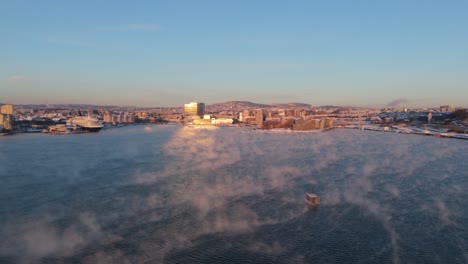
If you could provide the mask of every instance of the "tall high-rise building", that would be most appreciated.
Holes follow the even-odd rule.
[[[203,117],[203,116],[205,112],[205,103],[191,102],[187,104],[184,104],[184,114],[188,116],[198,116]]]
[[[255,110],[255,122],[258,128],[261,128],[263,123],[263,113],[261,109],[257,110]]]

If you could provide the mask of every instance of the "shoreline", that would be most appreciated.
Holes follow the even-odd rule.
[[[402,134],[408,134],[428,136],[432,136],[438,138],[451,138],[455,139],[468,140],[468,134],[464,134],[458,133],[437,131],[433,129],[420,128],[416,127],[390,127],[368,126],[361,128],[353,126],[331,127],[333,128],[310,130],[295,130],[279,128],[280,129],[259,129],[246,126],[216,126],[209,125],[200,127],[206,129],[223,127],[224,128],[251,128],[250,132],[262,134],[312,134],[325,132],[337,129],[345,129],[362,130],[378,132],[386,132]],[[183,124],[173,123],[150,123],[148,124],[129,124],[113,126],[104,126],[101,131],[125,127],[138,126],[159,126],[161,125],[166,126],[170,125],[179,126],[184,126]],[[52,134],[50,133],[45,133],[20,132],[16,133],[0,133],[0,136],[12,136],[22,134]],[[72,133],[56,134],[59,135],[64,135],[85,134],[92,133],[83,131],[78,133]],[[196,128],[199,126],[186,126]],[[99,133],[98,131],[93,133]]]

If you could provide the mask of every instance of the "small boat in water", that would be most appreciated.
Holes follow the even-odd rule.
[[[43,129],[33,128],[29,128],[24,132],[29,133],[40,133],[44,130]]]
[[[318,206],[320,204],[318,196],[314,194],[306,193],[306,197],[305,200],[307,204],[314,206]]]

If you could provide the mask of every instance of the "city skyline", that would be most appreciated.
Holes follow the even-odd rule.
[[[467,21],[468,2],[451,0],[450,4],[427,1],[401,1],[383,2],[361,1],[350,3],[332,3],[324,1],[286,3],[267,1],[222,3],[214,1],[190,2],[141,2],[134,4],[112,1],[71,3],[48,1],[37,3],[33,1],[0,3],[0,29],[4,32],[0,47],[0,102],[18,104],[76,104],[156,106],[172,107],[196,100],[209,104],[231,101],[249,101],[268,104],[297,102],[315,105],[337,105],[382,108],[397,102],[403,107],[436,107],[443,105],[468,106],[468,36]]]

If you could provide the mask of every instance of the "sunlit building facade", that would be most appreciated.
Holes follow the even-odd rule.
[[[5,105],[2,105],[0,109],[0,130],[4,130],[11,131],[13,128],[13,119],[14,121],[13,114],[13,105],[9,104]]]
[[[191,102],[187,104],[184,104],[184,114],[188,116],[198,116],[203,117],[203,116],[205,112],[205,103]]]
[[[5,104],[7,105],[2,105],[1,108],[1,114],[8,115],[12,115],[13,113],[13,105],[9,104]]]
[[[257,109],[259,110],[255,110],[255,122],[257,127],[260,128],[262,127],[263,119],[263,113],[261,109]]]

